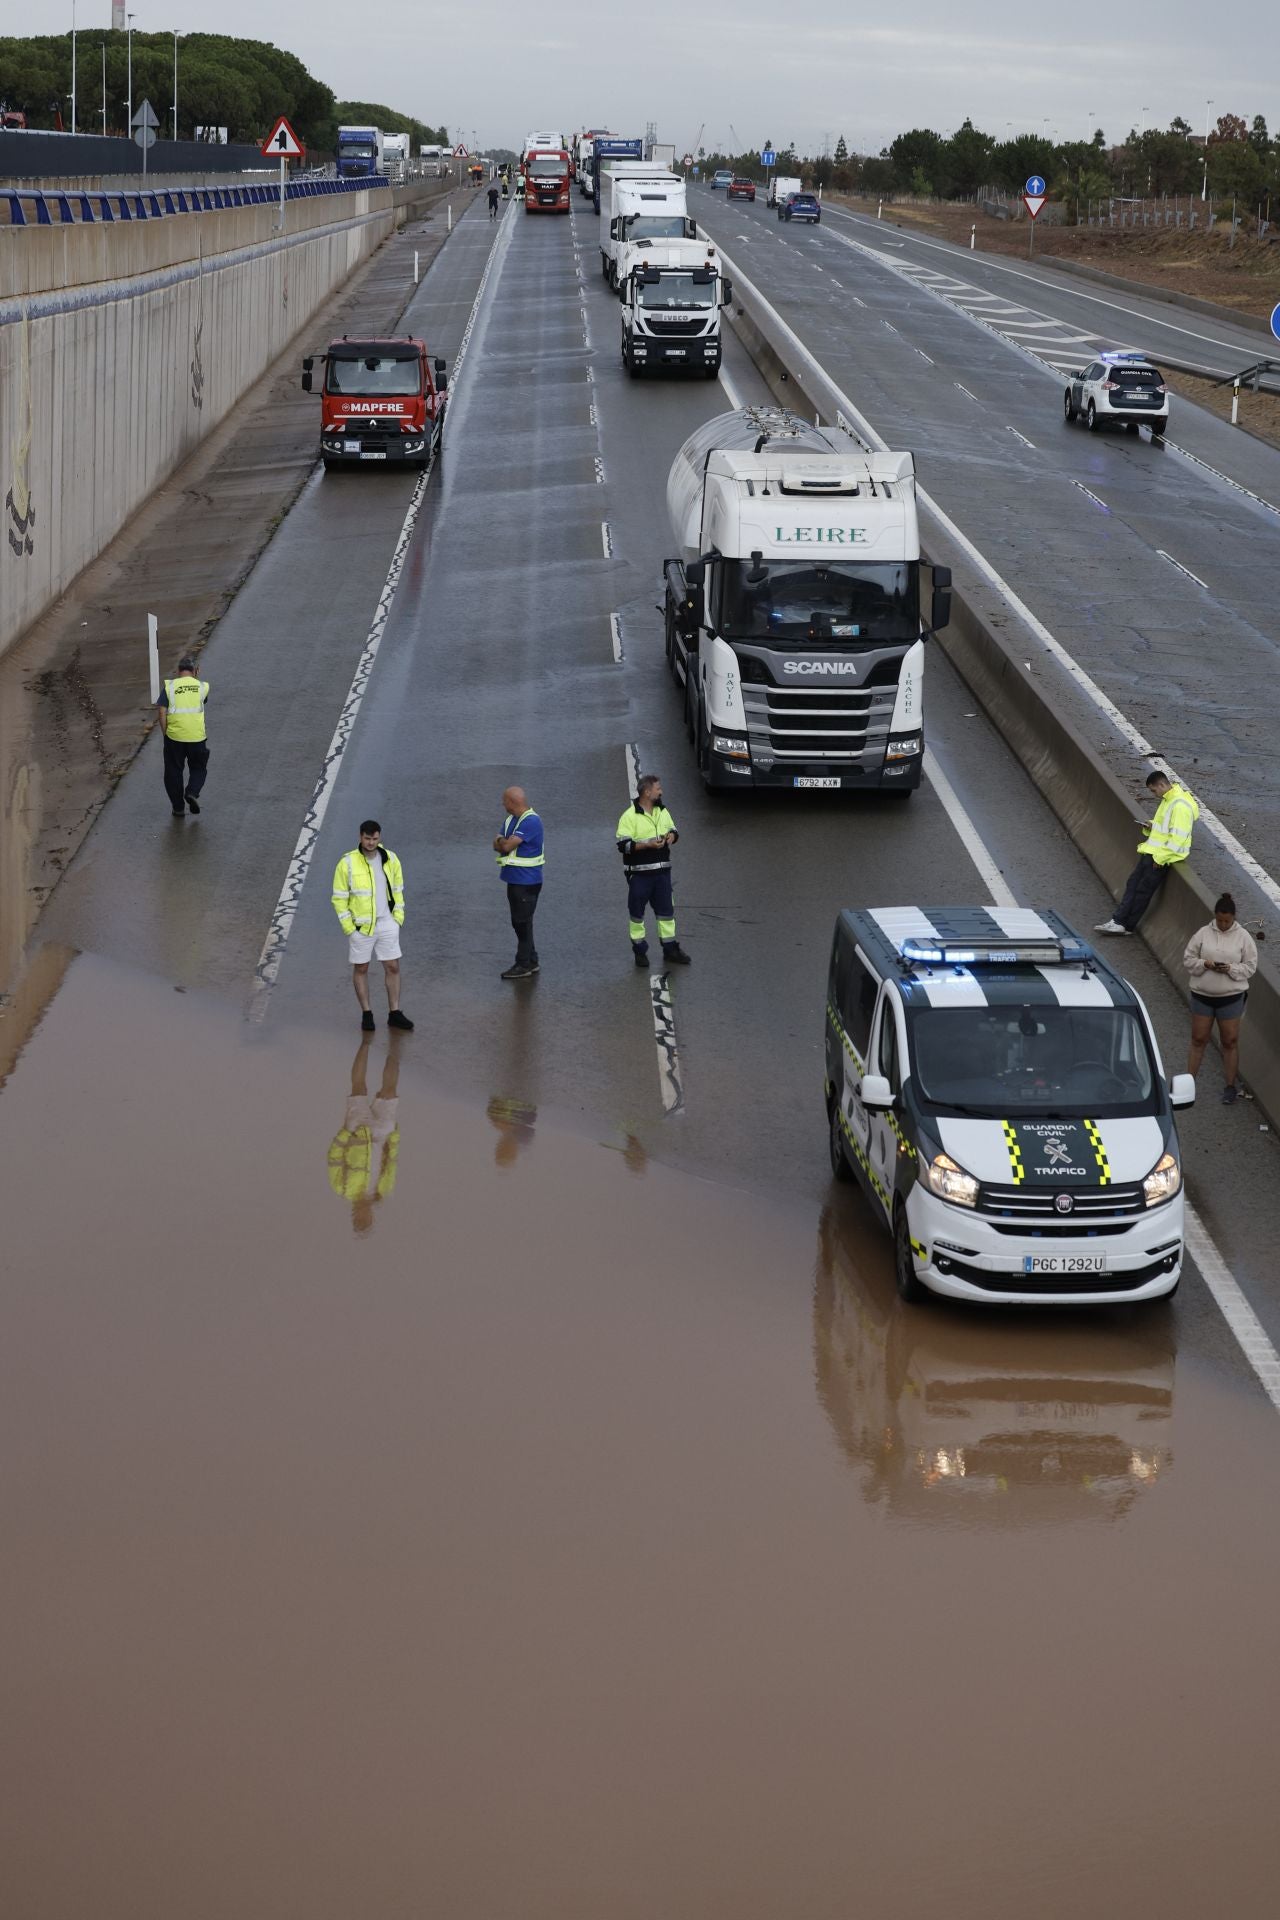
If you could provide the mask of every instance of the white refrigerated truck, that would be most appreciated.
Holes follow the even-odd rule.
[[[924,745],[924,639],[950,618],[950,572],[935,566],[927,625],[921,618],[921,572],[914,461],[911,452],[869,452],[840,428],[819,428],[782,408],[747,407],[714,418],[692,433],[676,455],[667,484],[668,513],[679,552],[665,563],[666,651],[704,783],[711,788],[874,789],[907,794],[920,783]]]
[[[602,271],[609,284],[619,289],[636,247],[665,240],[695,238],[697,228],[688,213],[685,182],[673,174],[640,161],[604,161],[600,177],[602,223],[601,234]]]

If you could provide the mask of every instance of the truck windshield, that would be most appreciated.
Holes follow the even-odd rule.
[[[644,214],[627,216],[624,220],[624,236],[629,242],[644,239],[679,238],[686,237],[686,217],[677,214],[665,215]]]
[[[370,355],[359,359],[332,358],[328,361],[326,391],[332,394],[367,397],[417,395],[421,389],[420,367],[417,360]]]
[[[342,154],[348,158],[361,158],[372,159],[376,153],[372,144],[366,141],[352,141],[344,140],[340,143]]]
[[[528,165],[526,170],[532,177],[552,179],[564,177],[567,172],[567,161],[553,157],[545,157],[532,160]]]
[[[707,309],[713,305],[716,289],[713,283],[695,283],[691,272],[674,272],[664,272],[656,283],[639,280],[638,285],[639,304],[646,309],[676,310]]]
[[[877,642],[915,640],[919,635],[918,580],[914,562],[769,562],[762,582],[749,582],[750,560],[723,560],[718,570],[723,575],[720,627],[725,637],[801,643],[807,648],[827,646],[841,650]]]
[[[1133,1012],[1119,1007],[1022,1006],[1006,1005],[919,1009],[910,1016],[916,1092],[926,1107],[1002,1119],[1017,1113],[1082,1117],[1147,1115],[1158,1112],[1158,1084],[1145,1033]]]

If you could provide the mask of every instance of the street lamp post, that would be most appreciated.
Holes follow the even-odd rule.
[[[1208,143],[1210,123],[1210,111],[1213,103],[1212,99],[1206,99],[1206,108],[1205,139],[1203,161],[1202,196],[1202,204],[1207,200],[1207,165]]]
[[[173,30],[174,55],[173,60],[173,138],[176,142],[178,136],[178,48],[179,34],[178,30]]]
[[[102,64],[102,123],[104,137],[107,132],[107,93],[106,70],[106,47],[105,42],[101,44]]]
[[[71,52],[71,131],[74,136],[77,130],[77,45],[75,0],[72,1]]]
[[[130,11],[127,15],[127,119],[128,131],[130,138],[132,133],[132,36],[135,13]]]

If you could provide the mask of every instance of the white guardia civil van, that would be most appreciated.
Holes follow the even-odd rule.
[[[1173,1110],[1194,1103],[1195,1081],[1178,1073],[1167,1088],[1155,1034],[1140,996],[1052,911],[970,907],[845,909],[836,923],[828,981],[825,1090],[832,1171],[838,1180],[858,1179],[893,1234],[897,1290],[908,1301],[932,1292],[985,1303],[1078,1305],[1141,1301],[1171,1295],[1178,1285],[1183,1251],[1182,1170]]]

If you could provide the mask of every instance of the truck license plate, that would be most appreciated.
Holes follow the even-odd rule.
[[[839,788],[842,783],[840,776],[793,776],[793,786],[797,788],[815,788],[830,789]]]
[[[388,457],[385,451],[369,451],[367,452],[362,452],[359,457],[364,460],[384,460]]]
[[[1105,1255],[1024,1255],[1024,1273],[1042,1275],[1101,1274],[1107,1272],[1107,1262]]]

